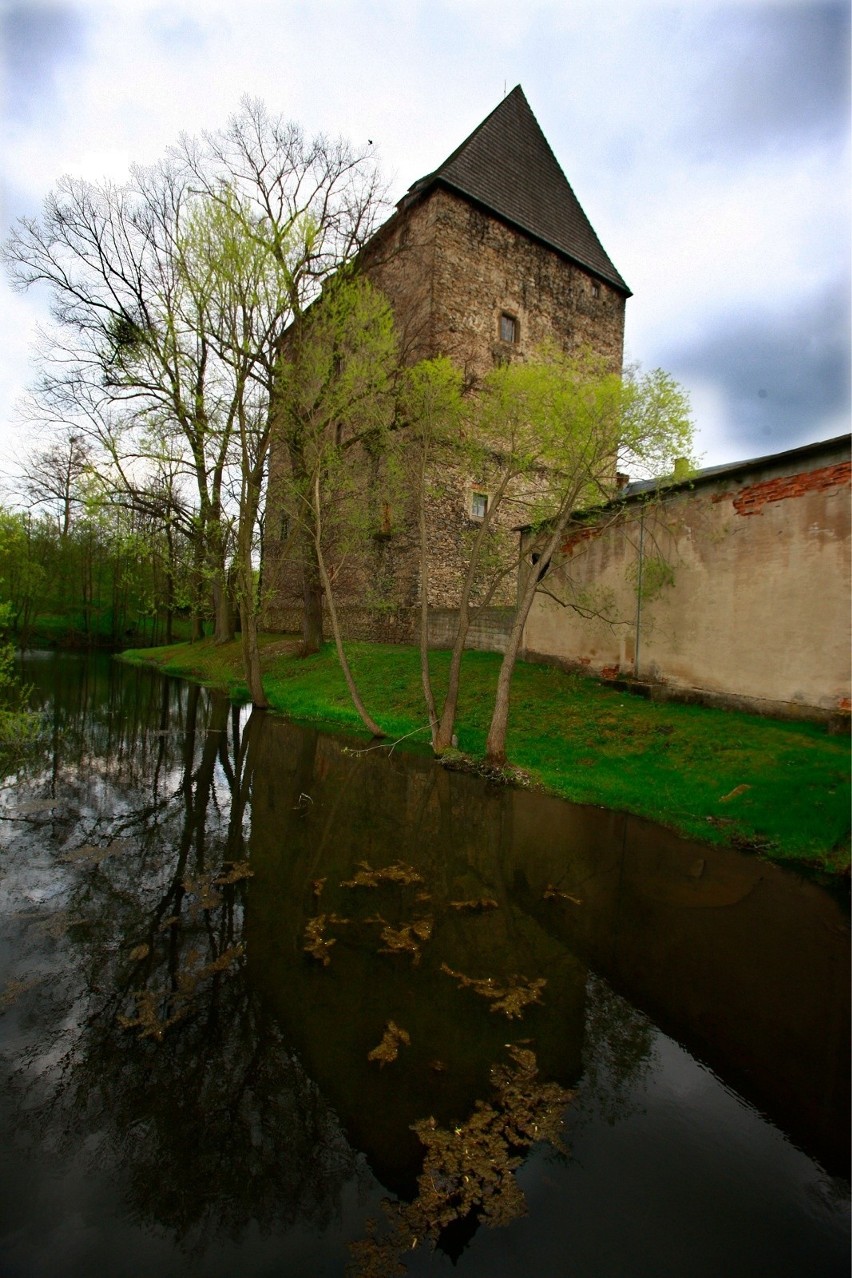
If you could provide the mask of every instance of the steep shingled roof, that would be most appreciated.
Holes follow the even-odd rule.
[[[606,280],[629,296],[631,292],[607,255],[561,169],[519,84],[436,170],[413,184],[400,207],[440,183],[472,200]]]

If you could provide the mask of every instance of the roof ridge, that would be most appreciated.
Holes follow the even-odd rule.
[[[501,100],[488,114],[436,169],[414,182],[408,191],[412,191],[433,180],[458,157],[484,128],[509,99],[518,95],[529,108],[527,100],[519,82],[507,95],[506,93]]]
[[[629,295],[630,291],[606,253],[529,104],[521,85],[517,84],[436,169],[414,182],[400,204],[401,208],[437,183],[442,183],[564,255]]]

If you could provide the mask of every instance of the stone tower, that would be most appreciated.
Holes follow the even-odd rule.
[[[591,349],[617,371],[621,369],[625,304],[631,292],[607,255],[559,165],[521,89],[518,85],[435,171],[415,182],[361,254],[362,269],[390,300],[408,362],[444,353],[460,365],[470,386],[500,361],[531,358],[543,345],[554,344],[568,353]],[[379,536],[341,597],[349,635],[394,641],[409,641],[415,633],[419,588],[416,551],[404,516],[394,520],[393,534]],[[441,615],[452,613],[455,583],[461,569],[464,536],[487,498],[476,478],[454,472],[444,477],[442,497],[431,512],[435,570],[431,573],[430,602],[436,617],[435,642],[441,642]],[[263,575],[268,598],[264,623],[271,629],[299,630],[301,590],[297,565],[288,558],[285,520],[267,520]],[[363,581],[382,584],[383,608],[364,607]],[[273,444],[270,466],[270,510],[275,506],[275,478],[283,461]],[[500,617],[495,614],[493,635],[485,619],[479,643],[499,646]],[[514,593],[508,587],[498,603],[511,608]]]
[[[508,353],[526,356],[548,341],[570,351],[589,347],[621,368],[625,301],[631,293],[601,245],[531,111],[521,87],[517,86],[434,172],[414,183],[365,252],[366,269],[392,301],[399,322],[409,333],[414,357],[448,354],[481,375]]]

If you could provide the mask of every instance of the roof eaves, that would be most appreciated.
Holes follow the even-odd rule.
[[[573,512],[572,518],[579,520],[587,519],[621,506],[633,504],[658,492],[667,494],[687,491],[726,476],[733,478],[737,474],[746,475],[775,463],[793,461],[835,451],[844,447],[849,451],[852,447],[852,435],[847,434],[824,440],[816,441],[777,453],[701,469],[678,481],[661,478],[638,481],[629,484],[610,500],[597,506],[586,508]],[[527,524],[513,527],[513,531],[521,533],[529,531],[537,525]]]
[[[669,492],[692,488],[725,476],[733,478],[737,474],[746,475],[769,465],[800,460],[823,453],[835,451],[845,445],[848,449],[852,443],[852,436],[847,434],[820,441],[816,441],[780,452],[697,470],[683,480],[671,481],[664,479],[654,479],[628,484],[614,501],[640,497],[659,490]]]

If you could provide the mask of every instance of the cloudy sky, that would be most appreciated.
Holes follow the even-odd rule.
[[[373,140],[395,199],[447,156],[515,84],[519,83],[611,259],[635,293],[628,305],[626,357],[673,373],[690,391],[703,465],[761,455],[849,430],[849,5],[815,0],[692,0],[662,5],[649,0],[210,0],[0,0],[2,238],[17,216],[38,214],[43,197],[62,174],[120,180],[133,162],[152,163],[181,134],[222,125],[246,93],[315,132]],[[46,298],[12,293],[5,280],[0,287],[0,473],[8,473],[32,434],[16,425],[16,405],[33,374],[29,348]]]

